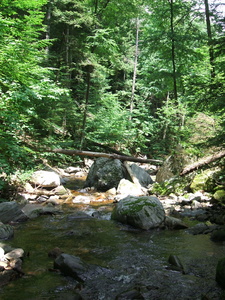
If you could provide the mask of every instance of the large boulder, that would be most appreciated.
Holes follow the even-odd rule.
[[[113,211],[112,215],[112,219],[116,220],[122,223],[128,224],[141,229],[147,230],[158,227],[164,222],[165,216],[165,212],[163,206],[158,198],[154,196],[143,196],[139,197],[129,196],[120,200],[117,204]]]
[[[117,188],[117,187],[119,183],[122,178],[127,178],[128,176],[125,168],[121,161],[117,159],[99,158],[95,160],[95,161],[91,167],[86,180],[84,187],[93,187],[100,191],[106,191],[112,188]]]
[[[18,203],[14,201],[10,202],[6,202],[0,203],[0,222],[4,223],[8,223],[12,221],[16,222],[19,221],[24,221],[28,219],[21,209]]]
[[[141,186],[145,187],[146,188],[151,184],[153,184],[153,181],[151,177],[148,173],[147,171],[135,164],[132,164],[130,167],[132,171],[132,172],[134,175],[138,180]]]
[[[33,173],[30,180],[31,184],[36,186],[48,188],[54,188],[60,185],[60,177],[57,173],[49,171],[40,170]]]

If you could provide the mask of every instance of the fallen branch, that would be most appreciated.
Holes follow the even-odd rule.
[[[196,162],[186,167],[181,171],[180,175],[182,176],[191,172],[206,165],[219,159],[223,157],[225,157],[225,150],[221,150],[223,151],[216,152],[215,154],[205,157],[204,157]]]
[[[47,149],[43,150],[46,152],[59,153],[72,156],[75,155],[81,156],[98,157],[103,157],[115,159],[118,159],[122,161],[128,161],[144,163],[151,163],[159,165],[164,161],[152,159],[145,159],[128,156],[125,156],[116,154],[112,154],[96,152],[85,151],[77,150],[58,149],[51,149],[45,150]]]

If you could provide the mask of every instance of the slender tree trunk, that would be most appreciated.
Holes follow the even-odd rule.
[[[97,14],[98,8],[98,0],[95,0],[95,14]]]
[[[133,76],[132,87],[132,91],[130,103],[130,115],[129,119],[131,122],[132,118],[132,114],[134,106],[134,100],[135,92],[136,82],[137,70],[138,60],[139,42],[139,35],[140,21],[138,17],[136,20],[136,35],[135,50],[134,65]]]
[[[46,33],[46,37],[45,35],[46,40],[49,40],[50,39],[51,29],[51,24],[52,8],[52,1],[49,1],[48,4],[47,9],[46,20],[47,26]],[[47,46],[46,49],[46,54],[49,55],[49,46]]]
[[[166,122],[165,127],[163,133],[163,140],[167,139],[166,138],[168,126],[168,122],[166,118]],[[169,96],[169,92],[168,92],[166,100],[166,108],[168,109]]]
[[[91,82],[91,76],[92,66],[88,65],[90,66],[87,66],[87,84],[85,98],[84,112],[83,117],[82,128],[80,144],[80,149],[84,148],[83,147],[84,142],[85,138],[85,134],[86,124],[88,109],[89,102],[89,98]]]
[[[67,73],[66,78],[67,76],[67,80],[66,84],[68,88],[70,88],[71,82],[71,65],[70,48],[70,28],[68,24],[66,30],[66,35],[65,37],[66,41],[65,45],[66,49],[66,54],[65,52],[66,57],[65,60],[66,58],[66,63]]]
[[[171,54],[172,58],[173,76],[173,81],[174,97],[176,101],[178,97],[177,92],[177,87],[176,70],[176,63],[175,58],[176,60],[175,49],[175,40],[174,23],[174,0],[169,0],[170,8],[170,21],[171,39]]]
[[[215,71],[214,56],[214,52],[212,42],[212,37],[211,26],[210,17],[209,4],[208,0],[204,0],[205,8],[206,23],[207,27],[208,44],[209,50],[209,57],[211,68],[211,78],[213,79],[215,76]]]

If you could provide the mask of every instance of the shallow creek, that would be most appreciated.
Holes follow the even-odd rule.
[[[52,271],[53,267],[53,259],[48,257],[48,252],[56,247],[69,254],[78,256],[88,263],[98,265],[106,268],[100,273],[95,275],[77,290],[85,300],[114,300],[118,294],[124,291],[135,288],[139,290],[144,298],[148,300],[153,299],[171,300],[178,299],[225,299],[225,295],[215,282],[215,272],[217,260],[225,256],[225,245],[213,243],[208,235],[192,235],[183,230],[174,231],[164,230],[138,231],[110,220],[110,214],[114,203],[103,203],[95,206],[66,203],[62,206],[63,214],[42,216],[16,226],[14,239],[3,242],[11,246],[24,249],[30,255],[24,259],[23,268],[25,276],[0,289],[0,300],[16,299],[21,300],[57,299],[68,300],[77,299],[72,293],[78,289],[75,280]],[[168,258],[170,254],[176,255],[180,258],[185,270],[185,274],[169,269]],[[91,216],[96,210],[100,213],[98,218],[88,218],[79,213],[84,212]]]

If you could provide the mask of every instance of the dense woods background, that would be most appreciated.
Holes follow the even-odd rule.
[[[104,145],[129,155],[142,154],[157,159],[175,151],[179,145],[191,154],[201,157],[212,146],[222,148],[224,143],[225,89],[225,17],[223,13],[224,6],[218,2],[199,0],[150,0],[2,0],[0,4],[0,171],[4,177],[0,181],[1,189],[7,176],[17,171],[32,168],[44,158],[60,163],[67,159],[63,155],[41,152],[43,147],[90,150],[98,150]]]

